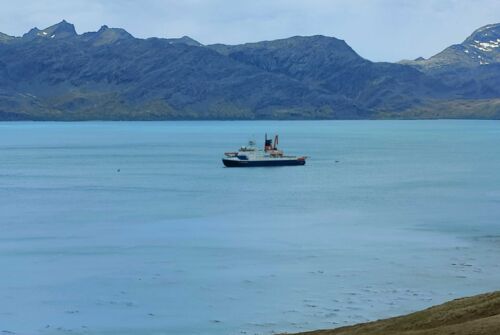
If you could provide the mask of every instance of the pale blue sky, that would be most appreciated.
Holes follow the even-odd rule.
[[[500,0],[289,0],[255,0],[249,1],[227,0],[187,0],[183,1],[165,0],[37,0],[0,0],[0,31],[12,35],[21,35],[33,27],[44,28],[63,19],[75,24],[77,32],[96,31],[103,23],[113,27],[122,27],[137,37],[176,37],[188,35],[206,44],[218,42],[232,44],[280,38],[296,35],[308,35],[321,34],[344,39],[363,57],[378,61],[394,61],[422,56],[428,57],[455,43],[459,43],[478,27],[491,23],[500,22]]]

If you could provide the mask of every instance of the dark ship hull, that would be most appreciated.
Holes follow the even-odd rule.
[[[243,146],[236,152],[225,152],[226,157],[221,160],[226,167],[266,167],[289,166],[304,166],[307,158],[306,156],[296,156],[284,155],[283,151],[282,151],[277,148],[278,141],[278,137],[276,134],[274,141],[268,139],[266,134],[265,139],[264,150],[260,150],[255,147],[255,141],[249,141],[249,146]]]
[[[226,159],[222,159],[223,163],[226,167],[264,167],[287,166],[296,166],[305,165],[305,159],[301,158],[295,158],[291,159],[276,159],[254,160],[246,160]]]

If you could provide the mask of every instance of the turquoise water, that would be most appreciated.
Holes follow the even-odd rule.
[[[328,328],[405,313],[462,296],[500,288],[500,121],[322,121],[262,122],[168,122],[0,123],[0,330],[23,334],[253,334]],[[305,167],[237,169],[222,168],[221,153],[235,149],[252,138],[262,143],[264,133],[280,133],[280,144],[287,153],[311,156]]]

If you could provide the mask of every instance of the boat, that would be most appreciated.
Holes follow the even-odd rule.
[[[278,141],[278,135],[275,136],[274,140],[268,139],[266,133],[264,145],[264,149],[262,150],[256,147],[254,141],[249,141],[248,146],[243,146],[236,152],[226,152],[225,157],[221,160],[226,167],[262,167],[285,166],[298,166],[305,165],[307,157],[305,156],[293,156],[285,155],[282,150],[277,149]]]

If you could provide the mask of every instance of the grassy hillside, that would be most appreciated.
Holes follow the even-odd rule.
[[[422,311],[403,316],[331,330],[324,330],[301,333],[303,335],[500,335],[500,292],[495,292],[456,300],[440,305],[432,307]]]
[[[379,112],[374,118],[383,119],[471,119],[500,119],[500,99],[457,99],[455,100],[433,100],[427,101],[417,106],[413,106],[398,112],[384,111]]]

